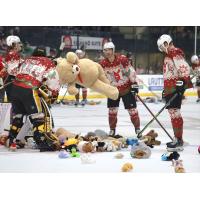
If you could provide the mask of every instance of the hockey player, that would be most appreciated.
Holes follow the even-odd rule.
[[[4,102],[4,92],[5,94],[4,88],[1,88],[3,85],[3,79],[1,78],[5,77],[6,73],[5,71],[5,67],[3,62],[3,58],[1,55],[0,58],[0,103]]]
[[[32,57],[26,58],[19,68],[18,73],[13,84],[11,96],[12,103],[14,115],[12,123],[9,134],[10,143],[10,147],[16,146],[15,141],[18,134],[20,130],[23,125],[23,116],[27,114],[30,118],[30,121],[33,125],[33,136],[36,143],[38,147],[41,151],[48,151],[55,150],[53,146],[49,145],[45,137],[45,115],[42,109],[41,103],[39,95],[39,90],[40,86],[44,84],[48,87],[49,93],[55,99],[57,98],[60,87],[58,74],[52,61],[46,57],[46,52],[45,48],[37,47],[34,51]]]
[[[108,79],[109,79],[111,85],[112,85],[118,88],[120,94],[118,99],[117,100],[113,100],[108,98],[107,105],[109,109],[109,114],[108,112],[109,117],[110,135],[115,135],[117,122],[117,117],[120,100],[122,99],[125,108],[128,112],[129,113],[132,124],[134,125],[135,131],[138,137],[142,136],[137,134],[140,132],[140,120],[137,108],[135,95],[132,94],[133,92],[138,93],[138,86],[136,82],[136,73],[133,67],[129,63],[129,61],[127,57],[123,55],[115,55],[115,46],[112,42],[104,43],[103,50],[105,57],[100,63],[104,70]]]
[[[191,58],[192,67],[194,71],[194,72],[197,76],[196,79],[197,95],[198,97],[196,102],[199,103],[200,103],[200,61],[197,55],[193,55]]]
[[[175,47],[172,40],[171,36],[169,35],[163,34],[157,41],[158,49],[165,54],[163,69],[164,85],[164,97],[166,101],[166,103],[170,100],[175,93],[177,93],[176,97],[173,101],[172,100],[167,108],[170,116],[173,129],[174,133],[174,140],[171,142],[167,143],[167,148],[169,151],[178,150],[183,150],[183,119],[180,112],[182,100],[182,97],[184,93],[185,89],[193,87],[190,78],[190,68],[188,64],[185,60],[183,51],[180,49]]]
[[[19,69],[19,65],[21,64],[23,60],[21,57],[20,53],[22,50],[22,44],[19,37],[17,36],[11,35],[6,38],[6,42],[8,47],[7,54],[6,52],[5,59],[7,76],[4,77],[4,84],[10,83],[5,87],[8,102],[12,101],[11,100],[11,94],[12,82],[17,74]]]
[[[74,105],[77,106],[78,106],[79,102],[80,93],[80,89],[82,89],[82,98],[83,98],[81,102],[80,103],[83,107],[87,102],[87,88],[84,87],[78,84],[76,84],[76,88],[79,90],[78,94],[75,95],[75,98],[76,100]],[[85,51],[81,50],[82,49],[77,49],[76,52],[75,52],[79,59],[85,58],[86,54]]]

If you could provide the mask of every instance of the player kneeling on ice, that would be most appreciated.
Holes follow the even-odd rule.
[[[183,119],[180,112],[183,94],[184,94],[185,90],[192,87],[192,84],[190,78],[190,68],[188,64],[185,60],[184,54],[182,50],[174,46],[171,36],[164,34],[157,41],[158,49],[165,54],[163,69],[164,85],[164,96],[166,103],[170,102],[167,108],[170,116],[173,129],[175,138],[172,142],[167,143],[167,149],[170,151],[183,150]],[[171,98],[176,97],[173,99]]]
[[[14,115],[12,123],[9,134],[9,145],[11,149],[15,144],[16,138],[20,130],[23,125],[23,116],[28,115],[33,126],[33,136],[36,143],[40,151],[51,151],[56,150],[57,146],[57,139],[52,133],[52,131],[46,122],[47,113],[48,107],[45,107],[41,97],[39,96],[39,92],[41,85],[46,85],[52,98],[56,99],[60,88],[59,77],[55,67],[54,63],[46,57],[46,52],[45,48],[41,47],[37,47],[34,51],[32,56],[24,60],[19,69],[19,73],[16,75],[16,79],[13,84],[12,93],[12,103]]]
[[[140,120],[137,108],[135,95],[132,94],[138,94],[138,85],[136,82],[136,73],[133,67],[134,66],[131,66],[127,57],[123,55],[115,55],[115,45],[111,42],[109,42],[104,44],[103,51],[106,58],[101,61],[100,63],[103,68],[105,72],[107,77],[112,85],[118,88],[119,92],[119,97],[115,100],[108,98],[107,105],[109,109],[109,117],[110,135],[115,135],[116,128],[117,122],[117,116],[120,100],[122,99],[123,102],[126,110],[127,110],[130,116],[132,124],[134,125],[135,131],[138,137],[141,137],[141,133],[139,136],[140,130]]]

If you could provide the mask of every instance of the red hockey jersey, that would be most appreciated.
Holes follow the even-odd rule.
[[[18,72],[20,64],[23,62],[23,59],[21,59],[20,54],[16,51],[12,50],[8,52],[5,56],[6,70],[9,75],[16,76]]]
[[[3,59],[0,55],[0,78],[4,78],[5,74],[6,74],[5,69],[4,62],[3,64]]]
[[[136,81],[136,73],[133,67],[129,64],[128,59],[126,56],[122,55],[115,55],[115,58],[113,62],[111,62],[107,59],[103,59],[100,63],[104,70],[107,77],[111,84],[112,85],[118,88],[119,92],[122,93],[129,88],[130,88],[131,84]]]
[[[45,81],[45,86],[46,84],[51,92],[50,96],[51,95],[57,94],[60,88],[59,77],[54,64],[51,60],[45,57],[30,57],[24,60],[24,61],[19,68],[18,73],[16,76],[16,79],[14,83],[16,85],[27,88],[39,88]]]
[[[176,81],[180,80],[184,80],[186,84],[185,87],[186,89],[192,87],[192,84],[190,78],[190,67],[186,61],[182,50],[178,48],[173,48],[173,49],[169,51],[166,55],[164,59],[163,71],[164,81],[164,85],[165,95],[172,94],[176,89]]]

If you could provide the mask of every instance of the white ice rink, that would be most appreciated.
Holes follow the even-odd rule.
[[[165,161],[161,161],[161,155],[166,152],[166,147],[165,143],[170,140],[164,131],[159,126],[155,121],[145,132],[146,134],[150,129],[154,129],[159,135],[158,140],[162,141],[162,144],[153,148],[151,158],[143,160],[132,159],[128,150],[123,150],[124,158],[120,160],[114,159],[115,152],[94,153],[92,156],[97,162],[93,164],[82,164],[80,158],[58,159],[58,152],[47,152],[41,153],[36,150],[19,150],[16,152],[9,152],[8,150],[1,146],[0,151],[0,172],[120,172],[122,165],[127,162],[131,162],[134,167],[132,173],[141,172],[155,172],[174,173],[174,170],[170,162]],[[104,98],[101,104],[93,106],[91,105],[86,105],[83,109],[82,107],[76,108],[72,106],[62,105],[57,105],[52,108],[56,128],[62,127],[73,132],[85,134],[90,131],[94,131],[96,129],[101,129],[107,132],[109,132],[107,116],[106,100]],[[183,152],[180,153],[186,172],[200,172],[200,155],[197,150],[198,146],[200,143],[200,105],[195,102],[196,98],[192,97],[188,97],[182,108],[182,113],[184,120],[184,140],[190,143],[185,147]],[[134,136],[134,129],[130,121],[129,115],[126,110],[124,110],[122,102],[121,103],[118,115],[117,133],[126,136]],[[141,128],[145,126],[149,121],[152,118],[144,106],[139,101],[138,108],[141,120]],[[165,110],[158,118],[171,135],[173,136],[172,128],[167,110]],[[164,104],[160,103],[156,104],[152,103],[148,103],[149,108],[155,113],[161,109]]]

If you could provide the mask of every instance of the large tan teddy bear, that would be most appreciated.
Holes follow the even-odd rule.
[[[109,98],[115,100],[119,97],[119,92],[117,88],[110,85],[109,81],[106,77],[102,67],[97,63],[91,60],[86,58],[82,59],[79,59],[76,54],[72,52],[68,52],[66,56],[66,58],[59,58],[57,61],[57,69],[59,76],[61,84],[68,84],[68,93],[72,95],[76,95],[78,93],[78,89],[75,86],[76,82],[77,83],[87,88],[91,88],[95,91],[103,94]]]

